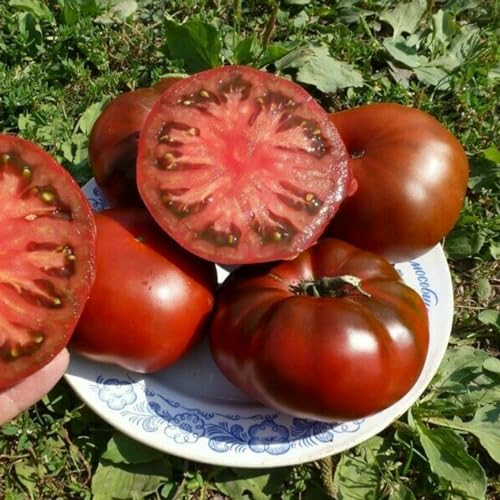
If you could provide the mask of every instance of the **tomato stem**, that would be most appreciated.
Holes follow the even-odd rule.
[[[355,276],[349,275],[341,275],[343,276],[327,277],[323,277],[313,280],[303,280],[296,284],[291,286],[290,288],[292,292],[298,295],[305,295],[315,297],[343,297],[352,294],[352,292],[368,297],[371,295],[361,287],[361,279]]]

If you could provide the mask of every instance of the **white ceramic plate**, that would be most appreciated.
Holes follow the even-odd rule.
[[[446,350],[451,330],[453,313],[453,300],[450,273],[442,248],[438,246],[416,260],[395,266],[406,283],[420,293],[427,307],[430,320],[430,348],[423,371],[416,384],[404,398],[385,410],[365,419],[339,424],[332,424],[295,418],[272,410],[252,401],[228,382],[214,364],[206,342],[175,365],[158,373],[144,376],[114,366],[92,362],[73,353],[66,379],[86,404],[111,425],[140,442],[168,453],[196,461],[225,466],[254,467],[269,467],[284,466],[311,461],[346,450],[377,434],[405,412],[423,392],[436,372]],[[94,209],[101,210],[107,204],[92,180],[83,188]],[[219,279],[223,280],[228,272],[219,267]]]

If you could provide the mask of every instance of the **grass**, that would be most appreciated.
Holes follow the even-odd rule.
[[[455,319],[449,350],[438,377],[414,407],[380,435],[345,453],[317,462],[276,470],[249,471],[211,467],[164,455],[141,453],[141,445],[129,442],[83,405],[63,380],[42,402],[0,429],[0,499],[111,498],[103,486],[107,480],[136,481],[120,498],[330,498],[467,498],[498,498],[500,494],[499,458],[500,440],[500,379],[498,365],[500,347],[500,174],[498,146],[498,69],[498,5],[495,1],[454,0],[404,3],[378,0],[329,2],[325,1],[214,1],[176,0],[167,3],[159,0],[126,1],[94,0],[14,0],[0,3],[0,131],[19,134],[47,148],[82,184],[91,177],[86,148],[91,123],[109,97],[156,82],[163,74],[190,72],[214,64],[241,62],[288,74],[300,82],[330,111],[372,102],[390,101],[416,106],[434,115],[460,139],[470,159],[471,180],[460,221],[444,242],[455,286]],[[178,29],[185,44],[172,37],[173,25],[198,20],[220,43],[199,35],[194,41],[184,27]],[[286,64],[285,56],[295,47],[307,45],[314,56]],[[109,451],[125,440],[130,454],[118,458]],[[202,55],[187,65],[184,51],[195,45]],[[342,72],[313,72],[312,58],[323,68],[343,68]],[[425,7],[420,22],[415,23],[410,9]],[[402,53],[394,50],[391,43],[395,38],[407,48]],[[426,57],[425,69],[415,65],[415,56]],[[313,41],[328,47],[329,56],[319,52]]]

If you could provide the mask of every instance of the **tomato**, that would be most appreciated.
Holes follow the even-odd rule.
[[[222,286],[210,330],[210,344],[215,361],[226,377],[240,389],[269,407],[298,417],[329,421],[338,421],[361,418],[388,407],[408,392],[416,381],[423,367],[428,347],[428,319],[424,303],[416,292],[401,282],[399,275],[385,259],[336,239],[325,239],[290,261],[253,267],[248,266],[235,271]]]
[[[11,135],[0,135],[0,196],[2,200],[0,221],[0,389],[13,385],[39,369],[53,359],[67,344],[89,293],[94,277],[95,239],[95,224],[89,204],[71,175],[45,151],[26,140]]]
[[[89,158],[96,182],[113,205],[136,205],[141,203],[136,187],[135,172],[139,132],[147,115],[155,102],[163,91],[179,78],[165,78],[150,88],[140,88],[136,90],[118,95],[105,108],[93,126],[89,140]]]
[[[140,135],[137,165],[137,181],[140,194],[147,208],[163,229],[187,250],[210,261],[227,264],[243,264],[291,258],[316,241],[344,198],[356,188],[348,164],[346,150],[335,128],[324,111],[304,89],[290,81],[255,69],[239,66],[227,66],[199,73],[176,83],[164,92],[149,114]]]
[[[345,201],[325,233],[326,236],[334,236],[382,255],[394,262],[409,260],[425,252],[439,242],[452,228],[458,219],[465,195],[468,178],[468,162],[462,147],[456,138],[434,118],[425,112],[395,104],[388,103],[367,105],[329,115],[331,120],[337,127],[351,155],[350,163],[359,188],[353,196]]]
[[[144,209],[122,207],[110,209],[96,214],[97,234],[96,267],[96,280],[72,341],[72,348],[97,361],[114,363],[136,372],[153,372],[171,364],[184,355],[197,340],[213,307],[216,278],[215,266],[187,253],[163,232]]]

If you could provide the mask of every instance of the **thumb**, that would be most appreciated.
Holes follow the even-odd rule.
[[[64,373],[69,363],[69,355],[68,350],[64,349],[46,365],[14,386],[8,388],[0,393],[0,425],[15,417],[20,413],[28,408],[42,398],[54,386]]]

